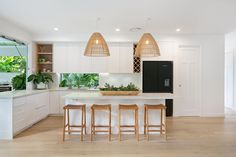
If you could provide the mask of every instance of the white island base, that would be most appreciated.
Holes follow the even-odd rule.
[[[140,94],[136,96],[103,96],[98,92],[93,92],[91,93],[75,93],[69,94],[64,97],[65,99],[65,105],[71,104],[74,105],[86,104],[86,128],[88,133],[90,133],[90,109],[92,104],[100,104],[102,105],[107,104],[111,104],[112,108],[112,134],[118,134],[118,105],[121,104],[137,104],[139,107],[138,117],[139,119],[139,130],[140,134],[143,134],[144,128],[144,104],[164,104],[165,106],[165,100],[168,99],[173,99],[173,98],[172,94]],[[95,114],[95,124],[98,125],[108,125],[108,117],[109,115],[107,111],[96,111]],[[134,123],[134,112],[130,111],[122,111],[121,114],[121,125],[129,125],[127,124],[133,125]],[[160,124],[160,112],[156,110],[153,110],[149,111],[149,123],[154,125],[156,124]],[[80,124],[81,120],[81,111],[71,111],[70,114],[70,121],[71,125],[76,124]]]

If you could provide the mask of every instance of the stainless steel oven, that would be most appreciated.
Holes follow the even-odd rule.
[[[11,91],[12,91],[12,86],[9,84],[0,84],[0,92]]]

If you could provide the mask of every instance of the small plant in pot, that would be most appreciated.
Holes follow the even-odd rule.
[[[28,82],[33,82],[33,83],[36,87],[36,89],[46,89],[48,88],[48,84],[51,82],[53,82],[52,76],[50,74],[38,72],[39,73],[33,74],[31,74],[27,79]]]

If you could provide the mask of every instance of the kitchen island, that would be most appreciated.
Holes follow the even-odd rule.
[[[144,104],[165,104],[165,100],[168,99],[172,99],[174,98],[173,94],[161,93],[140,93],[139,95],[135,96],[104,96],[100,94],[102,93],[96,92],[85,92],[87,93],[79,92],[75,93],[72,93],[64,96],[65,100],[65,105],[70,104],[76,105],[77,104],[86,104],[86,114],[87,128],[88,132],[91,130],[89,129],[90,123],[90,108],[92,104],[111,104],[112,106],[112,133],[117,135],[118,131],[117,127],[118,125],[118,105],[121,104],[137,104],[139,107],[139,119],[140,133],[143,133],[143,129],[144,109]],[[97,112],[96,113],[96,124],[101,125],[107,124],[108,120],[107,115],[108,117],[108,113],[105,112],[107,111],[99,111]],[[133,124],[134,122],[134,114],[132,113],[128,113],[128,111],[126,111],[121,113],[121,123],[126,125],[127,124]],[[150,123],[155,124],[159,123],[160,121],[159,111],[150,111],[149,116]],[[70,120],[72,125],[73,124],[77,124],[81,122],[81,116],[78,115],[80,111],[72,111],[70,115],[71,116]]]

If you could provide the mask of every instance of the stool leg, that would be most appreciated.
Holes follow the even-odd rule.
[[[68,134],[71,134],[70,129],[70,120],[69,109],[67,109],[67,117],[68,129]]]
[[[64,112],[63,123],[63,142],[65,140],[65,136],[66,122],[66,110],[64,108]]]
[[[109,109],[109,141],[111,141],[111,109]]]
[[[160,119],[161,117],[160,122],[160,133],[162,136],[163,132],[163,124],[162,126],[163,122],[163,109],[161,109],[161,115]]]
[[[86,131],[86,105],[84,108],[84,120],[83,125],[84,123],[85,136],[87,134]]]
[[[118,115],[118,122],[119,136],[119,141],[121,141],[121,134],[120,121],[120,113],[121,115],[120,110],[119,108]]]
[[[144,134],[146,137],[146,105],[144,108]]]
[[[81,116],[82,114],[81,119],[81,141],[83,141],[83,131],[84,125],[83,127],[84,117],[84,109],[82,107],[81,113],[82,111]]]
[[[166,109],[164,109],[164,121],[165,135],[165,140],[167,140],[167,129],[166,116]]]
[[[90,136],[92,142],[93,139],[93,109],[91,109],[91,135]]]
[[[149,118],[148,114],[149,116],[148,111],[147,109],[146,114],[146,126],[147,138],[148,142],[149,140]]]
[[[138,110],[135,110],[135,117],[136,125],[135,123],[136,130],[135,134],[136,132],[137,139],[139,142],[139,130],[138,117]]]

